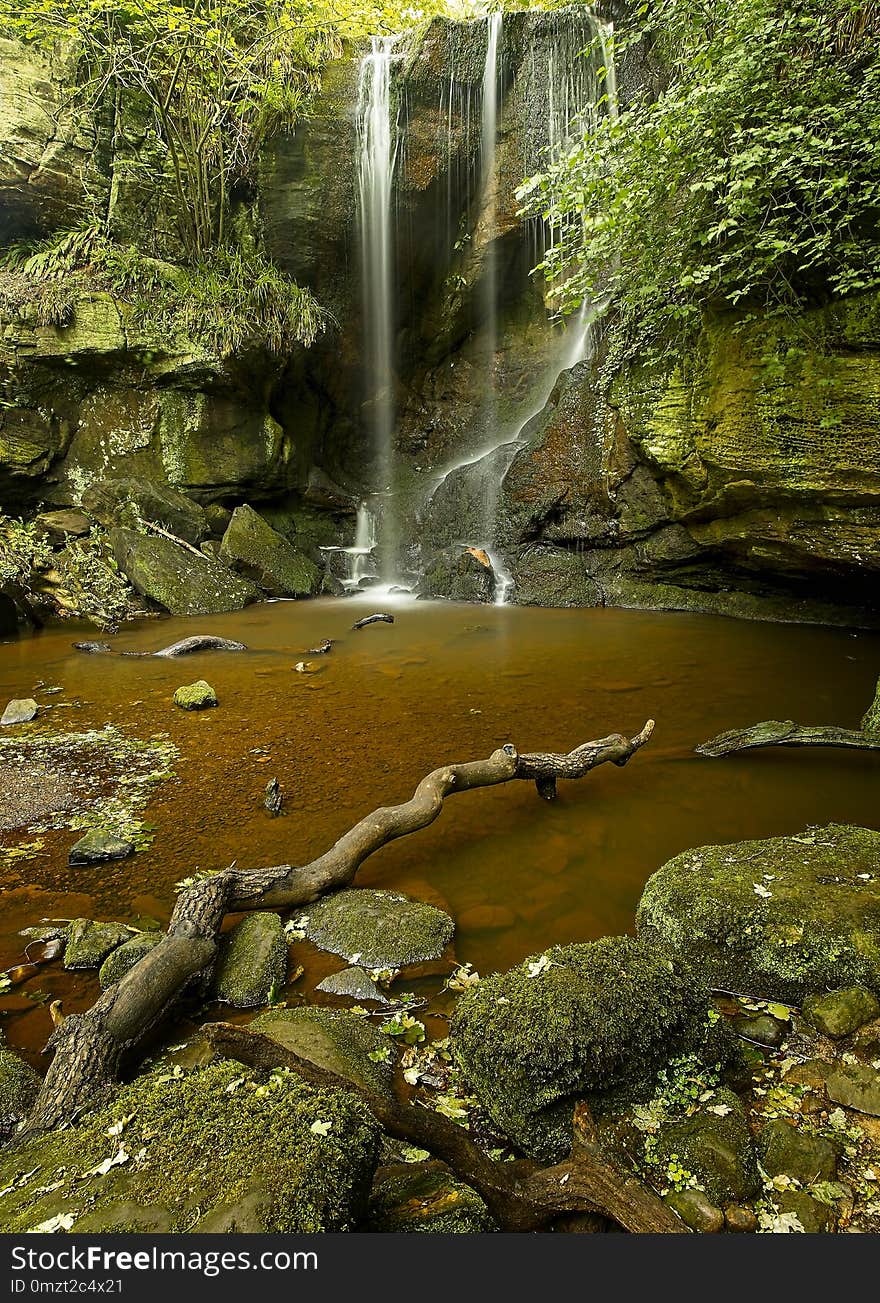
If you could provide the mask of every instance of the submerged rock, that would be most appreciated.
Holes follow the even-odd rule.
[[[371,1194],[365,1229],[380,1233],[418,1233],[451,1234],[485,1233],[495,1231],[497,1227],[483,1200],[473,1189],[454,1178],[448,1170],[436,1163],[400,1164],[389,1172],[381,1174]]]
[[[31,1110],[43,1081],[32,1067],[7,1048],[0,1033],[0,1141],[5,1140]]]
[[[554,1162],[570,1150],[572,1109],[576,1099],[584,1096],[597,1102],[631,1097],[647,1084],[659,1068],[681,1053],[702,1049],[707,1031],[707,991],[702,979],[684,964],[675,964],[629,937],[608,937],[592,943],[557,946],[507,972],[486,978],[460,997],[451,1027],[451,1043],[456,1060],[494,1122],[531,1156]]]
[[[394,1051],[387,1037],[367,1020],[347,1010],[333,1010],[317,1006],[303,1006],[298,1008],[270,1009],[259,1015],[249,1024],[249,1028],[262,1033],[316,1066],[329,1070],[370,1091],[386,1094],[392,1091]]]
[[[706,847],[684,852],[656,871],[647,883],[637,913],[637,934],[673,957],[699,966],[712,986],[798,1003],[807,995],[850,983],[880,988],[880,832],[846,825],[832,825],[800,835]]]
[[[322,992],[352,999],[359,1003],[365,1001],[383,1004],[391,1003],[388,998],[364,970],[358,967],[349,967],[322,980],[316,989]]]
[[[82,917],[70,921],[64,955],[64,967],[68,969],[89,968],[99,968],[108,955],[131,938],[131,931],[123,925],[111,922],[97,922]]]
[[[699,1186],[712,1201],[720,1204],[751,1198],[760,1188],[760,1178],[746,1110],[737,1096],[727,1088],[721,1088],[692,1116],[662,1126],[656,1141],[656,1156],[661,1166],[673,1162],[696,1179]]]
[[[280,918],[274,912],[259,912],[246,916],[223,937],[213,983],[214,994],[220,1000],[238,1007],[250,1008],[265,1005],[271,999],[273,990],[283,984],[287,974],[288,948]]]
[[[95,828],[90,830],[75,843],[69,852],[68,861],[70,865],[78,866],[123,859],[133,854],[135,848],[132,842],[110,831]]]
[[[200,710],[218,706],[219,702],[215,690],[206,680],[199,680],[191,684],[182,686],[176,689],[173,695],[173,702],[182,709],[189,711]]]
[[[134,935],[122,945],[112,951],[102,964],[99,973],[100,986],[105,989],[121,979],[129,971],[147,954],[161,942],[165,934],[160,931],[146,931]]]
[[[454,932],[454,921],[441,910],[390,891],[354,888],[335,893],[308,907],[307,922],[304,927],[307,938],[322,949],[346,958],[349,962],[370,969],[399,969],[439,958],[451,940]]]
[[[221,559],[246,575],[272,596],[308,596],[316,592],[320,583],[320,572],[311,560],[274,529],[251,507],[245,505],[237,507],[223,536],[219,554]]]
[[[865,1024],[875,1020],[880,1014],[880,1003],[874,993],[861,986],[856,986],[806,998],[802,1011],[806,1021],[826,1036],[837,1039],[851,1035]]]
[[[376,1161],[379,1128],[365,1107],[348,1092],[310,1088],[293,1074],[272,1079],[225,1060],[175,1077],[161,1071],[122,1087],[111,1103],[78,1125],[33,1141],[0,1159],[0,1224],[10,1231],[34,1230],[61,1213],[71,1216],[73,1232],[129,1231],[309,1233],[350,1230],[363,1214]],[[95,1169],[115,1159],[102,1176]]]
[[[39,708],[37,702],[31,698],[24,699],[14,699],[9,702],[0,718],[0,725],[5,726],[18,724],[32,721],[36,717]]]
[[[128,529],[113,529],[109,535],[118,567],[140,594],[151,599],[174,615],[189,615],[228,612],[241,609],[260,597],[256,587],[215,560],[195,554],[164,538],[140,534]]]

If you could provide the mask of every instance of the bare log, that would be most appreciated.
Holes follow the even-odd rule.
[[[352,624],[352,630],[359,630],[376,623],[385,623],[394,624],[394,619],[393,615],[382,613],[377,613],[363,618]]]
[[[727,731],[694,748],[698,754],[716,758],[748,750],[772,746],[799,747],[831,747],[864,750],[880,750],[880,680],[874,698],[857,731],[836,726],[802,726],[792,721],[765,721],[743,729]]]
[[[27,1126],[27,1133],[54,1128],[106,1095],[116,1078],[122,1059],[190,987],[205,987],[216,959],[218,936],[225,914],[259,908],[294,909],[350,885],[364,860],[391,841],[430,825],[438,816],[448,795],[523,778],[547,785],[561,777],[580,778],[600,763],[624,764],[650,738],[654,725],[651,720],[631,740],[619,734],[580,746],[567,756],[548,754],[519,756],[514,745],[506,744],[484,760],[445,765],[424,777],[409,802],[375,810],[341,837],[330,850],[304,866],[283,865],[247,870],[232,867],[196,880],[179,894],[166,936],[117,983],[107,989],[86,1013],[70,1016],[55,1030],[45,1049],[55,1054]]]
[[[497,1163],[476,1145],[464,1129],[442,1115],[391,1093],[373,1092],[329,1070],[317,1066],[263,1034],[233,1023],[205,1024],[201,1030],[212,1047],[226,1057],[263,1070],[287,1066],[312,1085],[345,1089],[361,1098],[387,1133],[425,1149],[444,1162],[482,1197],[503,1231],[537,1231],[545,1228],[563,1213],[600,1213],[628,1231],[647,1233],[687,1233],[687,1228],[663,1201],[616,1161],[601,1153],[596,1139],[586,1142],[579,1135],[579,1123],[589,1111],[584,1103],[577,1105],[575,1124],[575,1145],[568,1161],[540,1171],[533,1163]]]

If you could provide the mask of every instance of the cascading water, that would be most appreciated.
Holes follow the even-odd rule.
[[[398,539],[395,501],[393,448],[396,413],[395,396],[395,311],[393,281],[394,248],[392,214],[393,181],[397,149],[397,112],[392,107],[391,79],[395,37],[373,37],[370,52],[360,61],[357,118],[359,213],[361,242],[365,369],[368,423],[371,435],[376,489],[382,496],[382,543],[379,560],[382,577],[389,581],[393,578]]]
[[[485,250],[481,289],[485,362],[485,428],[493,435],[497,424],[496,377],[495,371],[498,342],[498,263],[496,244],[498,232],[497,207],[497,151],[499,104],[499,46],[502,33],[503,14],[499,11],[487,16],[486,52],[482,82],[481,141],[482,236]],[[486,535],[491,535],[497,505],[491,495],[487,495],[485,519]]]

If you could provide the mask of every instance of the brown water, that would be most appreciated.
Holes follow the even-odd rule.
[[[715,762],[693,755],[693,746],[723,729],[771,717],[855,725],[870,698],[880,665],[879,635],[671,614],[410,603],[393,608],[397,622],[351,633],[350,624],[374,608],[330,599],[266,604],[223,616],[155,621],[128,627],[112,641],[120,649],[156,649],[195,631],[220,634],[249,644],[247,654],[205,654],[174,662],[91,657],[71,650],[74,638],[96,636],[70,626],[0,647],[0,701],[31,694],[39,680],[64,686],[58,701],[80,700],[82,709],[51,712],[52,727],[118,726],[141,738],[166,729],[181,751],[176,779],[162,786],[147,813],[158,828],[153,847],[118,865],[71,869],[65,860],[76,833],[50,832],[42,855],[7,871],[0,929],[0,968],[21,959],[19,929],[46,917],[167,918],[175,882],[199,869],[306,861],[376,805],[406,799],[424,773],[446,761],[482,757],[509,739],[521,750],[563,750],[612,731],[635,732],[650,715],[658,722],[653,741],[623,771],[607,765],[578,783],[561,785],[559,801],[549,806],[525,782],[454,797],[432,827],[384,849],[362,869],[358,884],[392,887],[441,905],[465,920],[457,935],[457,955],[483,971],[507,966],[551,944],[629,930],[644,881],[664,861],[686,847],[797,831],[828,820],[879,823],[880,757],[848,752],[779,750]],[[66,974],[56,963],[0,1001],[10,1042],[34,1051],[51,1031],[48,1012],[32,993],[63,997],[65,1013],[89,1004],[98,989],[94,973]],[[221,698],[219,709],[187,715],[170,704],[173,688],[205,676]],[[293,665],[324,637],[341,639],[313,677],[294,672]],[[342,964],[301,945],[305,989]],[[272,820],[262,806],[263,788],[277,774],[286,798],[285,816]],[[468,912],[483,906],[502,907],[490,928],[468,925]],[[23,833],[0,833],[0,844],[12,845]]]

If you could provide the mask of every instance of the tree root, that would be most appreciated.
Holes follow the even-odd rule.
[[[880,680],[878,682],[874,700],[862,720],[860,729],[853,730],[832,726],[802,726],[792,721],[765,721],[744,729],[727,731],[694,748],[698,754],[716,758],[748,750],[771,746],[808,747],[812,746],[845,748],[863,750],[880,750]]]
[[[533,780],[544,798],[553,799],[558,778],[579,778],[606,761],[622,766],[649,740],[655,724],[650,720],[632,739],[618,734],[583,744],[567,755],[543,754],[519,756],[514,746],[504,745],[487,759],[443,766],[424,777],[409,802],[375,810],[341,837],[330,850],[304,866],[283,865],[249,870],[230,868],[198,879],[180,893],[165,937],[84,1013],[69,1016],[54,1032],[45,1049],[55,1053],[24,1134],[53,1129],[105,1096],[115,1079],[123,1056],[157,1023],[188,988],[205,989],[217,956],[217,938],[226,913],[258,909],[295,909],[350,884],[364,860],[391,841],[430,825],[438,816],[448,795],[518,779]]]

